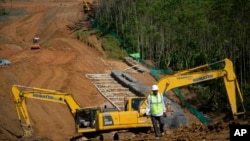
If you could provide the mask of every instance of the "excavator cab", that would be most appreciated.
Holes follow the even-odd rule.
[[[76,110],[76,114],[75,118],[77,119],[75,119],[77,127],[80,128],[94,128],[95,126],[96,115],[100,109],[98,108],[80,108],[82,109],[78,109]]]
[[[39,45],[40,39],[39,37],[34,37],[33,40],[33,45],[32,43],[31,48],[32,50],[36,49],[40,49],[40,43]]]

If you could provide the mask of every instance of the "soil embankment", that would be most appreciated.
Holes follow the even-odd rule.
[[[8,15],[4,20],[0,22],[0,58],[8,59],[12,64],[8,66],[0,66],[0,122],[1,138],[3,133],[6,138],[14,139],[18,136],[22,135],[22,131],[19,125],[11,91],[11,86],[15,84],[55,90],[72,94],[82,106],[98,106],[107,102],[98,92],[89,79],[85,78],[84,73],[106,73],[113,68],[123,68],[127,65],[114,61],[106,60],[102,53],[80,41],[76,39],[75,34],[68,30],[67,26],[85,17],[82,11],[81,0],[65,0],[61,1],[55,0],[45,0],[41,1],[31,0],[23,0],[21,1],[6,1],[6,3],[0,3],[11,13],[17,13]],[[67,140],[75,134],[75,129],[73,119],[66,106],[59,104],[36,100],[28,99],[27,104],[34,130],[35,137],[46,137],[55,140]],[[40,42],[43,47],[39,50],[29,50],[34,36],[40,37]],[[90,38],[97,41],[95,37]]]

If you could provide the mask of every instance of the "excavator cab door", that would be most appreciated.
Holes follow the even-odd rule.
[[[141,113],[141,110],[144,109],[146,109],[140,105],[145,101],[145,97],[131,97],[133,98],[128,98],[128,100],[126,102],[125,107],[125,111],[139,111],[137,112]]]
[[[99,110],[98,108],[84,108],[82,109],[77,109],[75,118],[76,124],[77,127],[80,128],[95,128],[96,124],[96,115]]]

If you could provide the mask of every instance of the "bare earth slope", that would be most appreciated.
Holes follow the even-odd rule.
[[[120,66],[123,70],[127,65],[113,61],[105,60],[100,52],[77,40],[74,34],[70,33],[66,26],[67,25],[84,17],[81,7],[81,0],[44,0],[40,1],[34,0],[25,0],[19,1],[15,0],[11,2],[1,3],[10,10],[21,13],[16,15],[7,17],[5,20],[0,22],[0,59],[7,59],[13,63],[9,66],[0,66],[0,136],[4,136],[1,133],[6,133],[6,138],[14,139],[14,137],[22,135],[22,131],[19,125],[14,105],[13,98],[11,91],[11,86],[15,84],[55,90],[72,94],[82,106],[99,106],[106,102],[106,101],[98,92],[89,79],[85,78],[84,74],[89,73],[104,73],[113,68],[119,69]],[[28,106],[36,137],[47,137],[53,140],[68,140],[75,132],[73,119],[66,106],[54,103],[36,100],[28,99]],[[39,50],[30,50],[31,41],[34,36],[41,37],[41,43],[43,47]]]

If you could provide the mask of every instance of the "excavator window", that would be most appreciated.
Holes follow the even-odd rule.
[[[89,113],[89,111],[83,110],[77,110],[76,115],[76,124],[81,128],[86,128],[90,126]]]
[[[96,114],[99,109],[97,108],[88,108],[90,109],[86,109],[82,110],[84,109],[77,110],[76,115],[76,124],[81,128],[94,128],[95,126]]]
[[[35,37],[33,39],[33,43],[39,43],[40,39],[41,38]]]
[[[141,97],[137,98],[131,98],[130,100],[126,101],[124,106],[126,107],[124,107],[125,111],[131,111],[129,110],[134,111],[140,111],[140,104],[146,99],[144,97]]]
[[[145,99],[140,98],[138,99],[137,97],[136,99],[132,99],[132,109],[136,111],[139,111],[140,109],[140,103]]]

